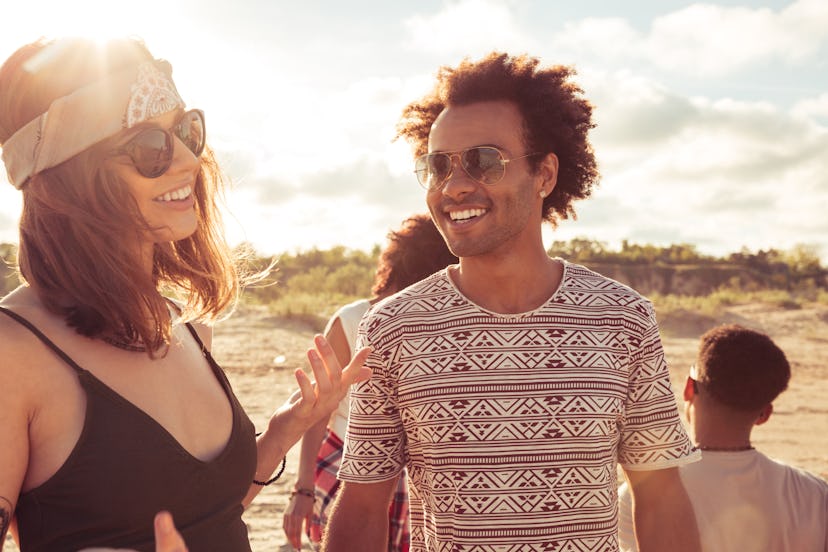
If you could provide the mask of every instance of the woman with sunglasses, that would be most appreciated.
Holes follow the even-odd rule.
[[[365,376],[362,350],[343,371],[327,341],[318,336],[308,355],[316,382],[297,369],[298,392],[275,412],[259,439],[211,353],[211,323],[231,308],[246,277],[238,272],[223,235],[216,203],[223,177],[205,140],[205,117],[200,111],[186,108],[173,83],[169,63],[155,59],[139,40],[117,40],[101,45],[81,38],[29,44],[17,50],[0,69],[0,144],[9,182],[23,193],[23,212],[20,220],[19,271],[25,283],[0,301],[0,391],[0,548],[10,526],[23,552],[100,547],[154,550],[153,519],[157,511],[170,511],[189,550],[250,550],[242,512],[283,461],[286,452],[312,424],[330,415],[352,381]]]

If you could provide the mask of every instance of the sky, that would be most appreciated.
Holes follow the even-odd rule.
[[[692,2],[678,0],[553,2],[545,0],[296,1],[270,0],[143,0],[139,3],[110,0],[32,0],[4,5],[0,60],[37,37],[134,35],[144,39],[154,55],[171,61],[177,86],[189,106],[205,109],[210,143],[232,183],[226,198],[225,222],[230,243],[248,242],[265,255],[336,246],[365,250],[384,242],[387,232],[412,213],[426,211],[425,194],[416,182],[409,145],[392,139],[402,109],[429,91],[437,68],[496,51],[537,56],[544,65],[565,64],[576,68],[575,80],[595,107],[592,140],[602,177],[592,197],[575,204],[578,217],[544,231],[544,243],[578,237],[597,240],[616,250],[622,241],[660,245],[693,244],[700,253],[715,255],[772,248],[786,250],[804,244],[828,263],[828,4],[825,0]],[[0,186],[0,242],[16,242],[21,195],[8,184]]]

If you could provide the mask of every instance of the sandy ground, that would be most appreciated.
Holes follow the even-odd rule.
[[[828,307],[817,306],[794,310],[784,310],[762,305],[749,305],[731,308],[718,321],[691,315],[666,319],[662,325],[664,345],[678,401],[688,369],[696,357],[698,336],[717,322],[734,322],[768,333],[786,353],[793,367],[793,377],[788,390],[776,401],[774,414],[768,423],[755,429],[753,434],[755,446],[770,456],[807,469],[828,480],[828,386]],[[297,366],[304,366],[304,354],[313,333],[306,328],[286,326],[282,321],[268,317],[263,310],[245,308],[216,328],[214,352],[228,373],[237,393],[257,427],[263,427],[271,411],[293,390],[292,371]],[[298,447],[294,447],[289,456],[285,475],[276,483],[262,492],[245,514],[254,551],[290,551],[281,529],[281,516],[291,487],[295,480]]]
[[[770,456],[807,469],[828,480],[828,375],[828,306],[814,306],[796,310],[784,310],[762,305],[747,305],[732,308],[717,320],[691,315],[671,317],[662,320],[663,339],[674,388],[678,394],[681,389],[689,366],[695,358],[698,335],[717,322],[736,322],[768,333],[786,353],[793,367],[791,386],[776,402],[774,414],[768,423],[753,430],[754,444]],[[213,350],[216,358],[227,372],[237,394],[257,428],[263,428],[273,410],[279,406],[295,388],[292,372],[297,367],[306,367],[305,353],[313,333],[311,329],[273,317],[262,307],[241,307],[233,316],[216,326]],[[296,475],[298,447],[294,447],[289,454],[286,472],[280,480],[263,490],[245,514],[254,551],[290,551],[281,529],[282,513]],[[12,542],[4,550],[18,551]]]

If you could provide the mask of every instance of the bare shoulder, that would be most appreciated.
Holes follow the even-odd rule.
[[[42,348],[37,337],[30,330],[8,313],[9,311],[27,319],[26,314],[32,312],[33,306],[24,293],[20,293],[16,290],[2,299],[0,305],[8,312],[0,313],[0,376],[0,389],[15,391],[10,393],[2,393],[1,416],[12,425],[17,421],[24,423],[31,418],[41,400],[39,389],[45,378],[43,371],[39,369],[38,359],[41,355]]]
[[[30,297],[31,292],[26,288],[20,287],[0,300],[0,305],[6,312],[0,313],[0,349],[4,361],[0,366],[0,373],[8,373],[16,367],[26,364],[25,360],[32,350],[32,344],[37,338],[31,330],[24,325],[19,319],[20,318],[33,324],[29,319],[32,313],[36,312],[39,308],[38,304]]]
[[[207,351],[212,351],[212,345],[213,327],[209,325],[199,322],[191,322],[190,324],[193,328]]]
[[[195,331],[205,348],[209,351],[211,351],[213,330],[212,326],[198,321],[192,321],[188,323]],[[166,299],[173,308],[179,315],[184,310],[184,306],[181,301],[168,297]],[[189,331],[184,332],[189,334]]]
[[[19,397],[28,389],[36,392],[43,382],[43,378],[51,378],[51,373],[45,368],[56,363],[55,355],[43,343],[31,328],[39,330],[48,335],[53,326],[64,326],[56,315],[47,311],[29,288],[21,287],[0,300],[0,305],[8,312],[0,313],[0,359],[0,388],[15,388]]]

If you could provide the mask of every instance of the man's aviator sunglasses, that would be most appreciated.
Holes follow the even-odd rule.
[[[204,151],[206,133],[204,115],[201,110],[194,109],[184,113],[169,131],[160,127],[151,127],[141,130],[123,146],[115,151],[114,155],[128,155],[137,171],[146,178],[157,178],[164,174],[170,167],[174,153],[174,137],[178,137],[197,158]]]
[[[420,185],[427,190],[434,190],[439,188],[451,177],[453,169],[453,160],[455,156],[459,157],[460,165],[468,176],[477,182],[487,185],[494,185],[504,177],[507,164],[512,161],[536,155],[532,153],[509,159],[505,158],[503,154],[498,148],[490,146],[477,146],[458,151],[450,152],[435,152],[422,155],[415,160],[415,170]]]

